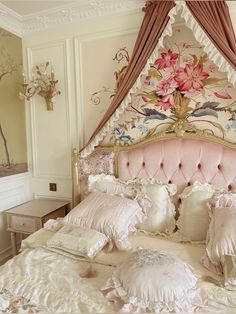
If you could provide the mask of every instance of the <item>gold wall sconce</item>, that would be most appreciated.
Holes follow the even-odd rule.
[[[53,109],[53,104],[57,96],[61,94],[60,90],[57,89],[56,84],[59,82],[55,78],[54,72],[52,67],[51,66],[51,71],[49,73],[49,62],[45,62],[47,63],[41,63],[40,65],[36,65],[33,70],[33,73],[31,81],[27,84],[26,79],[24,73],[23,74],[23,82],[22,86],[24,91],[19,93],[19,96],[21,100],[28,100],[35,95],[39,95],[45,99],[46,105],[47,110],[52,111]]]

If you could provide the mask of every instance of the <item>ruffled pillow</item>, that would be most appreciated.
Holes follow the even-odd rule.
[[[102,289],[107,298],[111,301],[115,301],[120,300],[121,312],[139,313],[150,312],[158,313],[162,312],[169,313],[191,313],[195,311],[206,303],[206,298],[202,292],[196,288],[197,279],[194,275],[189,265],[174,257],[156,250],[142,249],[131,254],[125,262],[118,267]]]
[[[71,225],[65,225],[57,232],[47,241],[47,247],[54,248],[71,253],[72,254],[81,256],[85,257],[94,258],[99,251],[107,244],[108,238],[103,234],[94,230]]]
[[[113,195],[123,195],[126,197],[134,199],[137,194],[142,194],[148,196],[151,202],[152,202],[152,206],[148,213],[147,219],[140,225],[138,227],[146,231],[151,232],[164,232],[169,233],[173,232],[175,225],[175,207],[172,201],[171,197],[176,193],[177,189],[175,184],[163,184],[155,179],[138,179],[126,181],[123,181],[114,177],[114,176],[102,174],[103,175],[89,176],[88,182],[88,186],[89,192],[94,191],[99,191]]]
[[[197,241],[201,241],[206,240],[206,237],[209,225],[209,212],[208,203],[214,194],[217,190],[217,188],[210,184],[205,183],[201,183],[196,181],[192,186],[186,187],[180,196],[181,200],[181,204],[179,208],[179,213],[180,215],[177,222],[177,226],[181,235],[185,237],[189,240]]]
[[[143,193],[149,197],[152,202],[152,206],[148,212],[147,218],[145,219],[143,223],[137,227],[149,232],[159,232],[172,233],[175,228],[175,207],[172,201],[172,196],[176,193],[177,189],[175,184],[163,184],[155,179],[137,179],[129,182],[131,184],[140,185],[140,189]]]
[[[135,184],[131,184],[130,185],[128,181],[123,181],[117,178],[112,175],[101,174],[99,175],[90,175],[88,178],[88,190],[89,192],[98,191],[105,193],[107,193],[113,195],[122,195],[129,198],[135,198],[139,189],[137,188]]]
[[[215,193],[214,193],[211,199],[208,203],[208,205],[210,209],[218,208],[222,208],[229,207],[227,208],[236,207],[236,194],[234,193],[229,192],[225,191],[219,191]]]
[[[222,258],[222,262],[224,275],[224,284],[226,289],[231,290],[236,290],[236,255],[231,255],[227,254]]]
[[[141,223],[146,216],[146,211],[139,205],[137,201],[115,195],[115,196],[97,191],[98,192],[93,192],[78,205],[68,213],[68,214],[64,219],[64,223],[77,225],[81,227],[94,229],[104,234],[108,237],[112,248],[113,244],[120,250],[128,250],[132,247],[128,237],[129,233],[136,231],[135,224]]]
[[[223,274],[223,261],[225,255],[236,255],[236,208],[232,207],[233,208],[214,208],[214,210],[210,212],[210,216],[211,220],[209,225],[209,229],[207,234],[206,249],[204,254],[202,258],[202,262],[204,266],[210,270],[219,274]]]

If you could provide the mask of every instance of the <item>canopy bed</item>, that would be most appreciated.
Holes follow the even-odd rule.
[[[47,222],[46,226],[23,241],[20,254],[0,268],[0,304],[2,312],[41,312],[90,313],[141,312],[188,313],[197,311],[201,313],[234,313],[236,309],[235,247],[236,183],[236,145],[234,129],[235,117],[236,43],[227,7],[224,1],[207,2],[203,1],[146,1],[144,20],[125,76],[106,114],[86,146],[80,152],[74,148],[72,157],[73,209],[63,220]],[[167,47],[166,36],[173,33],[172,25],[178,13],[182,16],[186,24],[195,34],[194,44],[175,44],[175,51]],[[186,60],[187,49],[197,49],[198,53],[189,53]],[[214,27],[215,20],[220,26],[215,34]]]

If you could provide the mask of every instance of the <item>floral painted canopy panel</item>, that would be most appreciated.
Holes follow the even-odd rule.
[[[164,40],[164,48],[158,52],[158,56],[152,64],[149,64],[149,70],[147,75],[142,75],[141,84],[140,88],[133,94],[131,103],[117,122],[104,139],[103,144],[113,144],[118,140],[121,145],[125,145],[142,141],[146,137],[159,132],[168,130],[173,132],[177,124],[181,123],[187,131],[192,131],[195,129],[203,130],[231,142],[235,142],[236,122],[236,91],[228,81],[226,73],[219,72],[217,65],[212,62],[208,57],[203,48],[196,40],[191,30],[184,26],[175,26],[171,37],[166,36]]]

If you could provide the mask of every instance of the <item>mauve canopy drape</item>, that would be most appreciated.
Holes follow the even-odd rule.
[[[145,65],[147,61],[157,44],[169,20],[168,12],[175,6],[174,1],[147,1],[145,9],[145,15],[136,41],[131,59],[124,77],[119,88],[114,96],[113,100],[101,121],[88,142],[85,147],[89,144],[96,135],[102,128],[112,115],[119,106],[139,76]]]
[[[212,41],[216,47],[236,71],[236,40],[229,12],[228,7],[224,0],[216,0],[214,1],[185,1],[188,7],[192,14],[208,36]]]

